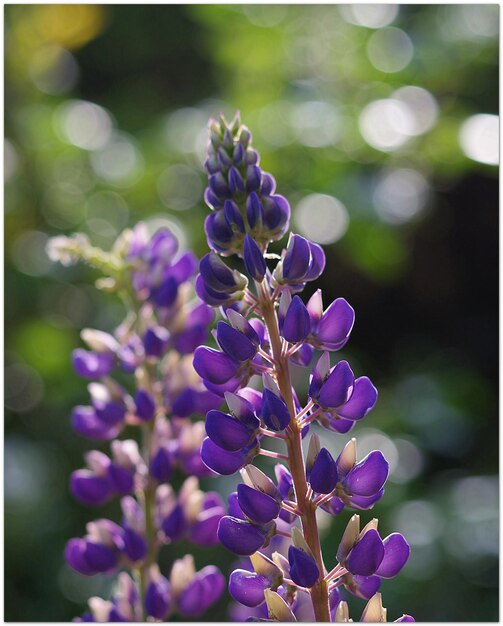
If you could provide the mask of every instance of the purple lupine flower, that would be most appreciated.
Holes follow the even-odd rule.
[[[311,322],[311,327],[309,339],[309,343],[318,349],[333,351],[341,349],[346,344],[354,324],[355,316],[354,310],[348,302],[343,298],[338,298],[332,302],[326,310],[323,310],[322,292],[318,289],[308,301],[307,306]]]
[[[72,363],[76,373],[85,378],[93,380],[102,378],[110,373],[114,367],[116,359],[114,354],[109,352],[98,352],[88,351],[81,349],[75,349],[72,354]]]
[[[373,520],[359,533],[359,516],[354,514],[348,525],[337,552],[337,558],[352,575],[368,577],[374,575],[386,578],[392,578],[401,570],[407,561],[410,553],[410,548],[404,537],[399,533],[390,534],[383,542],[377,530],[377,519]]]
[[[263,393],[263,399],[261,415],[265,425],[275,431],[284,430],[289,425],[291,417],[288,408],[283,400],[271,390],[266,388]]]
[[[318,493],[330,493],[335,487],[338,481],[338,473],[336,463],[326,448],[322,448],[318,454],[311,469],[309,477],[309,481],[314,491]]]
[[[247,446],[235,452],[230,452],[220,447],[208,437],[203,440],[201,448],[201,457],[206,466],[215,472],[222,475],[231,475],[252,461],[253,458],[258,454],[259,448],[259,444],[256,438]]]
[[[320,574],[317,564],[313,556],[292,545],[289,549],[288,558],[290,566],[290,574],[293,581],[298,585],[302,587],[312,587],[318,579]]]
[[[149,580],[145,595],[145,607],[148,615],[159,620],[163,620],[166,616],[169,610],[171,602],[171,587],[169,582],[160,572],[158,566],[154,565],[149,568]]]
[[[176,560],[173,564],[169,579],[171,587],[171,596],[176,612],[186,617],[199,617],[220,598],[225,586],[225,579],[216,566],[206,566],[197,573],[192,555],[187,555],[181,559]]]
[[[239,555],[250,555],[257,551],[266,544],[267,541],[274,532],[275,526],[273,522],[266,524],[257,524],[244,520],[225,515],[220,521],[218,528],[218,537],[221,543],[229,550]]]
[[[318,361],[312,371],[309,390],[309,396],[320,410],[317,420],[323,427],[336,432],[345,433],[352,429],[357,421],[363,418],[373,407],[377,400],[377,391],[369,379],[364,376],[356,379],[347,361],[341,361],[330,369],[330,362],[329,353],[325,351]]]
[[[280,510],[280,504],[281,500],[259,490],[253,488],[245,484],[239,484],[237,488],[237,494],[239,506],[248,519],[254,522],[261,524],[267,523],[277,518]]]
[[[181,615],[192,618],[201,616],[204,613],[219,599],[225,587],[225,579],[217,567],[209,565],[196,573],[179,596],[177,600],[177,606]]]
[[[229,581],[229,592],[233,598],[242,604],[248,607],[256,607],[261,605],[265,600],[264,593],[265,589],[270,588],[271,584],[268,578],[259,574],[245,570],[239,569],[235,569],[231,574]]]
[[[299,235],[291,235],[287,247],[281,260],[274,271],[273,276],[277,283],[289,285],[295,289],[301,288],[306,283],[317,279],[323,271],[325,266],[325,255],[322,249],[319,245],[304,238]]]
[[[267,270],[266,263],[260,248],[253,238],[248,233],[245,237],[243,250],[245,267],[249,275],[258,281],[263,280]]]
[[[246,233],[250,234],[254,241],[261,245],[281,238],[288,227],[290,208],[285,198],[275,194],[275,182],[272,176],[262,171],[259,165],[259,155],[251,146],[251,133],[241,125],[237,116],[229,125],[224,119],[210,121],[210,132],[211,138],[205,166],[209,175],[208,186],[205,192],[205,201],[213,212],[206,218],[205,229],[209,246],[217,252],[226,255],[242,251]]]
[[[86,504],[93,505],[100,505],[105,503],[112,497],[113,491],[112,487],[108,478],[108,468],[111,462],[108,456],[98,451],[93,451],[86,454],[86,462],[89,469],[83,469],[74,471],[71,475],[70,480],[70,490],[73,496],[80,501]]]
[[[375,406],[377,391],[367,376],[356,378],[348,362],[341,361],[331,368],[329,353],[345,346],[353,327],[356,312],[344,298],[338,298],[324,309],[320,289],[305,304],[300,295],[307,283],[316,280],[325,268],[325,254],[319,245],[293,233],[279,256],[268,252],[268,245],[286,232],[289,214],[288,202],[275,194],[275,180],[260,169],[258,153],[250,147],[251,134],[236,117],[229,125],[224,119],[210,121],[210,143],[205,165],[209,176],[205,199],[213,213],[206,220],[205,230],[212,252],[201,261],[197,290],[206,303],[221,308],[226,320],[218,322],[215,334],[220,351],[205,345],[197,348],[193,365],[209,390],[225,398],[228,409],[217,407],[207,413],[205,438],[200,453],[205,464],[215,472],[228,475],[240,470],[243,481],[229,497],[229,511],[218,523],[218,537],[224,546],[239,555],[250,555],[251,569],[240,566],[231,574],[229,588],[231,595],[249,609],[241,618],[268,620],[349,621],[348,610],[337,589],[343,585],[353,594],[370,600],[363,617],[384,621],[378,591],[381,578],[396,574],[408,558],[408,547],[402,536],[394,534],[382,541],[374,520],[360,534],[359,519],[356,515],[344,535],[337,555],[339,564],[326,575],[320,554],[315,510],[320,507],[337,516],[346,507],[371,509],[383,494],[389,468],[384,456],[376,450],[357,463],[355,440],[351,440],[337,457],[321,446],[316,434],[311,437],[307,459],[303,458],[302,441],[314,421],[335,433],[346,433]],[[325,350],[312,370],[307,401],[304,406],[292,385],[289,363],[309,367],[315,349]],[[251,464],[258,454],[284,461],[275,466],[277,485]],[[236,254],[247,276],[229,268],[221,258]],[[269,558],[281,575],[273,579],[261,567],[260,560]],[[262,391],[245,387],[253,375],[262,375]],[[280,552],[272,547],[278,539],[291,538]],[[294,522],[300,517],[305,538]],[[276,267],[267,267],[276,258]]]
[[[195,284],[196,292],[203,301],[212,306],[227,306],[242,299],[244,295],[244,290],[248,283],[247,278],[235,270],[231,270],[219,256],[215,253],[211,253],[202,258],[199,267],[200,271]]]
[[[251,570],[241,569],[237,569],[232,572],[229,581],[229,593],[235,600],[248,607],[257,607],[261,605],[265,602],[265,597],[264,593],[266,589],[277,590],[283,581],[283,574],[280,568],[269,558],[258,551],[250,557],[250,562]]]
[[[193,296],[189,282],[197,267],[197,260],[191,252],[179,254],[177,241],[170,231],[162,228],[151,236],[143,223],[133,230],[124,232],[114,246],[113,257],[97,248],[92,248],[92,256],[114,281],[119,270],[121,283],[135,302],[125,321],[111,334],[89,329],[82,331],[82,338],[89,350],[78,349],[72,354],[76,373],[93,381],[88,387],[91,398],[90,406],[77,406],[72,413],[72,424],[79,433],[92,439],[110,440],[110,455],[93,450],[85,455],[87,467],[73,472],[70,481],[71,493],[83,503],[96,506],[121,496],[122,519],[119,525],[108,518],[89,522],[86,536],[70,539],[65,550],[66,561],[75,571],[88,576],[102,573],[113,575],[122,569],[131,571],[133,578],[122,572],[118,575],[119,585],[109,601],[91,597],[88,611],[80,621],[133,621],[164,620],[175,612],[185,616],[199,616],[221,596],[224,585],[223,575],[213,566],[184,572],[181,584],[163,576],[156,563],[161,545],[184,539],[203,547],[216,545],[218,524],[226,512],[220,496],[214,492],[205,493],[200,490],[196,477],[212,474],[201,458],[200,449],[204,434],[204,423],[192,421],[193,415],[220,407],[223,398],[206,388],[192,365],[193,351],[207,340],[209,326],[215,315],[210,307]],[[218,259],[208,263],[211,284],[230,301],[235,297],[225,269]],[[231,331],[252,341],[256,353],[260,340],[253,327],[237,315],[228,317]],[[177,495],[168,483],[176,468],[190,474]],[[126,426],[141,429],[142,452],[134,439],[116,439]],[[110,377],[117,365],[128,375],[134,374],[134,384],[123,386]],[[242,296],[248,279],[228,270]],[[135,387],[130,396],[125,386]]]

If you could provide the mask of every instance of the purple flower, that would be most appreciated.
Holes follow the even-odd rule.
[[[409,558],[410,552],[410,548],[404,537],[399,533],[394,533],[383,539],[384,552],[384,556],[375,574],[382,578],[391,578],[397,575]]]
[[[345,564],[346,569],[353,574],[363,576],[370,576],[375,574],[384,556],[384,546],[377,530],[371,528],[358,540],[346,559]]]
[[[202,258],[200,262],[200,275],[205,287],[210,293],[225,294],[228,296],[244,290],[248,283],[247,278],[235,270],[231,270],[217,254],[209,253]]]
[[[314,491],[318,493],[330,493],[335,487],[338,481],[338,473],[336,463],[326,448],[322,448],[318,454],[311,469],[309,477],[309,481]]]
[[[311,327],[311,323],[308,311],[306,307],[298,295],[295,295],[292,300],[287,310],[282,326],[281,334],[288,342],[295,343],[303,341],[309,334]]]
[[[164,620],[170,608],[171,602],[171,587],[169,582],[165,577],[161,575],[157,567],[153,566],[150,569],[149,582],[145,594],[145,608],[148,615],[158,620]]]
[[[355,316],[354,310],[345,299],[339,298],[333,301],[324,312],[323,308],[321,290],[318,289],[312,296],[307,305],[307,309],[309,313],[311,324],[310,334],[308,340],[311,345],[318,349],[333,351],[341,349],[346,344],[354,324]]]
[[[302,587],[311,587],[318,581],[320,574],[319,569],[313,556],[301,549],[292,545],[288,549],[288,559],[290,567],[290,576],[295,583]]]
[[[186,617],[198,617],[208,610],[220,597],[225,587],[225,578],[215,566],[210,565],[205,567],[197,573],[187,585],[178,598],[177,603],[179,612]]]
[[[211,440],[219,447],[229,451],[238,451],[248,446],[255,439],[261,422],[252,414],[255,418],[250,425],[250,421],[243,421],[238,418],[220,411],[212,410],[207,414],[206,423],[206,431]]]
[[[236,118],[228,124],[224,119],[210,121],[210,141],[205,166],[209,175],[208,186],[204,194],[206,202],[213,212],[206,220],[205,230],[210,248],[225,255],[243,251],[245,233],[260,245],[266,245],[269,241],[281,238],[287,228],[290,215],[290,208],[285,198],[273,194],[275,190],[275,182],[272,176],[262,171],[259,165],[259,154],[250,146],[251,134]],[[255,271],[249,271],[253,277],[261,275],[258,265]],[[246,211],[240,210],[244,203]]]
[[[160,483],[167,482],[170,480],[173,472],[174,460],[171,451],[166,447],[160,446],[151,459],[150,464],[150,471],[153,477]]]
[[[284,255],[274,272],[274,277],[279,284],[286,284],[296,286],[302,285],[307,282],[317,279],[323,271],[325,266],[325,254],[320,246],[298,235],[291,235]]]
[[[195,350],[193,364],[195,369],[202,379],[217,385],[225,383],[234,377],[238,373],[239,365],[235,360],[224,353],[207,347],[200,347]]]
[[[278,516],[280,509],[280,501],[268,494],[253,488],[245,484],[239,484],[237,488],[238,500],[239,506],[248,519],[255,523],[262,524],[268,523]]]
[[[261,416],[265,424],[271,429],[275,431],[283,430],[289,425],[291,417],[288,408],[283,400],[270,390],[266,388],[263,393],[263,399]]]
[[[329,352],[325,352],[320,358],[312,372],[309,390],[309,396],[322,410],[318,420],[322,426],[337,432],[346,432],[354,426],[354,422],[364,417],[373,407],[377,399],[377,391],[371,382],[367,377],[361,377],[356,380],[349,364],[345,361],[341,361],[330,370]]]
[[[221,320],[217,325],[217,342],[226,354],[236,361],[241,362],[246,362],[253,358],[257,352],[259,340],[251,326],[249,327],[253,332],[256,338],[256,342],[252,341],[248,336]]]
[[[224,516],[220,521],[218,528],[218,537],[221,543],[229,550],[239,555],[251,555],[264,545],[274,531],[274,523],[264,524],[256,524],[240,519],[229,516]]]
[[[383,486],[388,476],[389,470],[389,465],[381,451],[376,450],[371,452],[351,469],[342,480],[342,485],[347,492],[351,495],[369,497],[379,492]]]
[[[258,443],[257,439],[253,439],[252,443],[244,448],[234,452],[225,450],[217,445],[208,437],[203,440],[201,451],[201,457],[205,465],[217,473],[223,475],[231,475],[251,461],[258,452]]]
[[[77,374],[85,378],[93,380],[102,378],[106,376],[111,372],[115,365],[116,359],[115,354],[110,352],[101,352],[87,351],[83,349],[75,349],[72,354],[72,364]]]
[[[110,440],[117,436],[123,428],[123,422],[111,424],[103,420],[94,407],[78,406],[72,410],[71,420],[73,428],[82,435],[89,438],[99,440]]]
[[[86,504],[97,506],[103,504],[109,500],[112,494],[111,487],[106,477],[97,476],[91,470],[82,469],[72,473],[70,481],[70,489],[73,496],[80,501]]]
[[[149,328],[146,332],[143,338],[145,353],[148,357],[159,358],[162,356],[168,344],[169,336],[169,332],[164,328],[158,325],[157,327]]]
[[[267,268],[263,254],[259,246],[251,236],[247,234],[244,241],[244,261],[246,269],[249,275],[257,281],[262,281],[266,273]]]
[[[155,414],[156,406],[155,401],[153,397],[147,390],[143,389],[138,389],[135,396],[136,413],[139,418],[144,421],[151,421]]]
[[[236,569],[231,573],[229,581],[229,593],[235,600],[248,607],[255,607],[259,606],[265,601],[264,590],[271,587],[271,583],[267,577],[246,570]]]

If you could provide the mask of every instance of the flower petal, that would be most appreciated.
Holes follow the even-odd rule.
[[[290,566],[290,577],[295,583],[302,587],[311,587],[318,581],[320,574],[319,569],[313,556],[310,555],[301,549],[291,545],[288,552],[288,559]]]
[[[401,570],[409,558],[410,552],[410,547],[404,537],[399,533],[393,533],[384,539],[384,557],[376,573],[379,576],[383,578],[392,578]]]
[[[343,406],[339,408],[337,412],[339,416],[348,419],[357,420],[363,418],[374,406],[377,400],[378,394],[377,390],[368,377],[363,376],[355,380],[353,391],[349,399]]]
[[[252,554],[258,550],[264,544],[267,534],[267,529],[244,520],[227,516],[221,518],[218,528],[218,536],[222,544],[229,550],[241,556],[247,556]]]
[[[380,450],[374,450],[368,454],[365,458],[354,466],[348,473],[343,481],[343,485],[351,494],[355,494],[361,496],[371,496],[377,493],[383,486],[389,474],[389,464]]]
[[[232,597],[243,605],[250,607],[255,607],[260,605],[265,601],[264,590],[272,585],[270,581],[264,576],[248,571],[241,569],[236,569],[231,573],[229,581],[229,592]]]
[[[255,432],[249,428],[238,419],[221,411],[216,410],[212,410],[208,412],[206,419],[206,431],[211,440],[218,446],[225,450],[234,452],[240,450],[249,444]]]
[[[354,375],[347,361],[340,361],[334,368],[322,386],[319,394],[318,401],[322,407],[333,408],[337,408],[346,402],[354,384]]]
[[[280,506],[278,502],[274,498],[267,494],[257,490],[245,484],[239,484],[237,488],[238,500],[239,505],[244,514],[252,521],[261,524],[269,522],[276,518],[279,514]]]
[[[307,308],[299,296],[295,294],[288,308],[282,327],[282,336],[288,341],[292,343],[296,343],[304,340],[309,334],[311,327],[311,320]]]
[[[204,346],[196,349],[194,354],[193,365],[195,370],[203,379],[207,380],[211,383],[219,385],[225,383],[235,376],[238,368],[238,364],[226,354],[208,347]]]
[[[374,529],[369,529],[356,544],[351,551],[345,563],[346,569],[353,574],[364,576],[371,576],[376,572],[384,556],[384,546],[378,532]]]
[[[217,339],[218,343],[224,352],[233,359],[240,362],[244,362],[253,358],[257,351],[257,346],[252,343],[252,341],[241,332],[223,321],[219,321],[217,325]]]
[[[239,469],[249,462],[254,455],[252,451],[253,445],[236,452],[226,451],[218,446],[207,436],[203,441],[201,448],[201,457],[204,464],[212,470],[221,475],[229,475],[233,474]]]
[[[326,448],[322,448],[318,454],[311,469],[309,481],[313,490],[317,493],[329,494],[335,487],[338,479],[337,464]]]

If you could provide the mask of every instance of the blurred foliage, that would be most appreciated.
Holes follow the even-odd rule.
[[[5,62],[5,245],[6,261],[5,616],[8,621],[63,621],[80,612],[88,595],[108,594],[108,578],[84,579],[65,567],[61,552],[68,537],[79,534],[96,513],[70,500],[66,479],[90,444],[73,434],[68,419],[71,407],[86,400],[85,385],[72,373],[68,358],[83,326],[111,329],[123,313],[118,303],[92,288],[93,272],[81,267],[62,268],[50,263],[44,251],[48,236],[77,230],[88,233],[96,244],[108,247],[121,229],[141,219],[170,225],[185,243],[204,255],[203,159],[208,116],[240,110],[262,156],[262,166],[276,175],[279,191],[291,200],[294,229],[325,244],[328,263],[321,284],[326,302],[339,295],[346,297],[357,310],[357,324],[345,352],[358,374],[367,373],[381,390],[378,407],[356,431],[361,456],[374,446],[383,449],[393,468],[386,496],[375,509],[383,534],[400,529],[412,543],[412,558],[399,578],[382,586],[391,620],[406,611],[422,621],[494,621],[498,619],[497,253],[498,212],[498,5],[6,5]],[[332,566],[338,537],[347,514],[338,519],[323,518],[328,566]],[[217,548],[194,551],[198,566],[214,561],[228,573],[233,556]],[[163,567],[192,547],[181,545],[163,552]],[[213,621],[227,619],[227,597],[206,618]],[[211,487],[228,494],[236,479],[211,480]],[[337,452],[346,440],[322,433],[324,443]],[[98,514],[117,514],[117,502]]]

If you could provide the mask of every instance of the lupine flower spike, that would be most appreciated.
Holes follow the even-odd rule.
[[[65,555],[68,564],[80,574],[88,576],[100,573],[115,575],[121,570],[111,599],[106,601],[95,597],[89,600],[89,610],[81,621],[163,621],[176,614],[189,618],[198,618],[219,598],[225,588],[225,578],[215,566],[207,566],[197,571],[191,555],[173,563],[170,574],[160,571],[157,561],[160,546],[184,539],[203,547],[218,544],[217,527],[225,512],[224,504],[217,492],[204,493],[199,489],[198,478],[213,474],[201,460],[200,449],[204,434],[203,423],[189,420],[193,414],[202,414],[221,405],[221,397],[204,387],[192,364],[192,353],[206,338],[214,313],[210,307],[192,295],[191,280],[198,264],[192,252],[177,254],[178,242],[169,230],[159,230],[151,236],[142,223],[133,230],[122,233],[110,254],[92,247],[85,237],[57,238],[50,243],[50,255],[67,264],[81,259],[102,270],[106,277],[99,282],[101,286],[122,296],[127,308],[127,319],[111,334],[98,330],[84,329],[81,334],[86,349],[75,349],[72,360],[75,371],[89,382],[90,404],[74,408],[71,424],[79,434],[96,441],[109,442],[110,453],[94,450],[85,454],[86,467],[73,472],[70,479],[70,489],[75,498],[86,505],[97,507],[116,497],[121,498],[122,519],[117,522],[104,518],[88,523],[85,536],[71,539],[66,546]],[[188,476],[177,495],[169,483],[175,469]],[[117,439],[126,426],[131,434],[136,430],[142,440],[141,450],[136,439]],[[111,377],[121,371],[125,387]]]
[[[258,153],[252,146],[251,134],[237,116],[228,124],[223,117],[209,123],[210,140],[206,165],[208,184],[204,197],[211,210],[205,228],[210,251],[201,261],[195,289],[206,303],[221,310],[222,318],[215,331],[217,348],[199,346],[194,352],[194,367],[208,390],[226,400],[227,411],[209,410],[206,420],[206,435],[200,452],[204,463],[215,472],[228,475],[240,472],[242,481],[229,497],[229,513],[218,522],[218,539],[228,549],[243,558],[229,578],[229,593],[239,604],[233,614],[240,619],[284,621],[350,621],[344,593],[368,600],[361,621],[386,621],[378,591],[381,579],[394,577],[406,563],[410,548],[402,535],[395,532],[382,539],[373,518],[362,528],[357,513],[350,518],[337,550],[322,555],[316,512],[319,507],[332,515],[342,515],[345,508],[369,511],[383,495],[390,466],[378,449],[359,460],[355,438],[343,447],[336,443],[322,448],[317,433],[311,433],[306,459],[301,444],[314,423],[334,433],[347,433],[372,410],[377,400],[377,390],[368,377],[355,374],[346,360],[331,364],[331,354],[346,345],[355,322],[355,311],[341,296],[325,308],[320,289],[306,303],[301,296],[306,284],[319,278],[325,267],[325,254],[319,245],[291,232],[280,256],[267,253],[269,244],[282,238],[288,232],[290,211],[287,200],[276,192],[274,177],[262,170]],[[308,396],[302,403],[291,383],[290,363],[307,367],[310,374]],[[275,479],[267,476],[253,464],[259,456],[276,458]],[[225,259],[233,254],[242,260],[240,269],[231,269]],[[251,379],[262,381],[260,392],[249,386]],[[322,353],[311,366],[315,350]],[[408,615],[396,621],[414,621]]]

